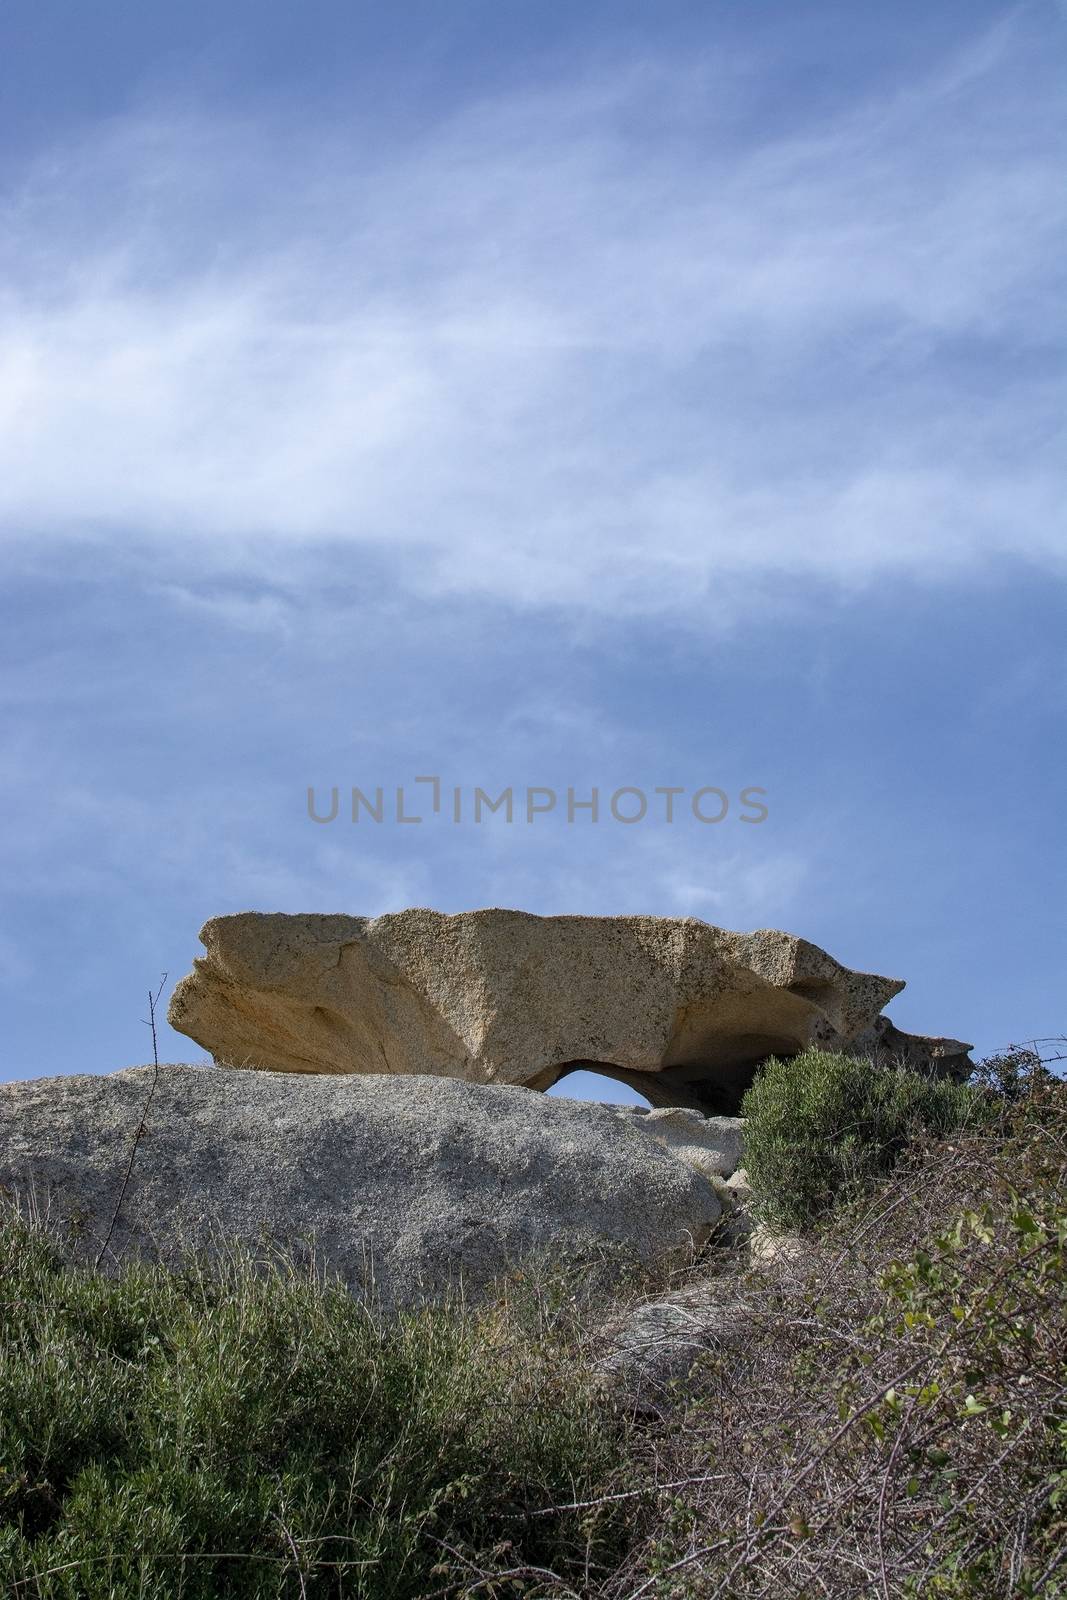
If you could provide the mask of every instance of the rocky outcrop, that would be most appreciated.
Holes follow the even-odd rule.
[[[174,992],[169,1015],[172,1026],[196,1040],[220,1063],[297,1073],[433,1075],[473,1082],[547,1089],[574,1067],[592,1067],[637,1088],[655,1106],[685,1105],[710,1113],[735,1111],[757,1065],[771,1054],[791,1055],[810,1044],[871,1053],[886,1061],[901,1053],[930,1070],[961,1075],[970,1068],[964,1043],[900,1034],[880,1012],[903,985],[900,980],[852,971],[811,943],[782,932],[734,933],[691,918],[538,916],[492,909],[449,916],[427,910],[409,910],[373,919],[338,915],[239,914],[210,920],[200,933],[206,952]]]
[[[387,1309],[439,1296],[454,1286],[479,1291],[519,1263],[542,1257],[603,1268],[606,1276],[635,1267],[663,1270],[687,1258],[709,1237],[722,1212],[711,1184],[630,1118],[605,1105],[543,1097],[514,1087],[476,1085],[429,1076],[328,1078],[165,1065],[104,1075],[59,1077],[0,1085],[0,1187],[59,1223],[74,1222],[74,1250],[82,1259],[95,1260],[118,1209],[106,1260],[138,1255],[173,1260],[183,1250],[237,1242],[249,1248],[307,1252],[360,1293],[372,1293]],[[145,1107],[148,1111],[125,1189],[123,1183]]]
[[[685,1108],[667,1108],[645,1111],[636,1107],[616,1107],[616,1116],[633,1119],[641,1130],[661,1143],[716,1185],[716,1180],[730,1180],[739,1168],[743,1155],[744,1118],[706,1116]]]

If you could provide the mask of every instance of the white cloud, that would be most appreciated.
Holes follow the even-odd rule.
[[[662,872],[656,904],[670,904],[677,913],[745,929],[788,919],[796,913],[800,894],[810,874],[810,862],[798,853],[779,850],[769,855],[752,856],[738,852],[728,853],[695,877],[690,876],[697,862],[673,864]]]
[[[812,880],[821,846],[798,848],[794,841],[772,836],[761,827],[703,827],[683,821],[667,827],[661,821],[622,827],[603,816],[596,826],[583,817],[571,825],[561,820],[538,827],[468,828],[463,857],[454,858],[452,881],[463,884],[462,898],[440,909],[457,910],[481,906],[521,907],[542,914],[690,916],[740,930],[763,926],[790,927],[813,904]]]
[[[1064,573],[1062,452],[1053,452],[1059,400],[1041,362],[1056,323],[1067,201],[1051,138],[1064,119],[1061,89],[1042,60],[1042,26],[1031,16],[986,35],[922,84],[868,98],[834,123],[740,145],[736,84],[721,96],[721,69],[679,62],[478,106],[381,153],[364,127],[292,130],[186,114],[119,123],[41,161],[6,207],[8,289],[0,300],[0,523],[8,540],[88,539],[119,549],[151,543],[175,597],[242,628],[285,628],[282,601],[211,596],[188,577],[280,563],[295,582],[309,553],[327,544],[388,561],[409,589],[722,621],[745,615],[782,587],[855,588],[880,579],[954,580],[1008,557]]]

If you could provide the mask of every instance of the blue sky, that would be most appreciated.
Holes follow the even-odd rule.
[[[0,650],[3,1077],[110,1070],[145,1058],[144,991],[188,970],[206,917],[235,909],[383,911],[414,905],[697,915],[733,927],[782,926],[824,944],[843,961],[909,980],[890,1012],[901,1027],[969,1038],[980,1050],[1064,1030],[1065,591],[1063,294],[1067,248],[1065,9],[1050,5],[547,4],[64,4],[15,0],[0,11]],[[483,822],[311,823],[306,788],[395,787],[428,772],[464,789],[686,786],[767,790],[766,823],[696,820]],[[199,1048],[164,1029],[164,1058],[201,1060]]]

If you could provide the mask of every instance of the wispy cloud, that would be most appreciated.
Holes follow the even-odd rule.
[[[285,629],[284,602],[209,591],[188,578],[268,562],[297,581],[310,552],[323,546],[388,563],[409,591],[475,593],[503,602],[730,621],[793,591],[846,592],[883,579],[955,580],[1011,558],[1063,575],[1067,556],[1059,519],[1064,487],[1050,351],[1067,251],[1067,200],[1054,144],[1067,122],[1061,88],[1042,58],[1042,22],[1029,12],[980,39],[921,83],[858,101],[849,113],[769,142],[742,138],[715,68],[673,62],[480,105],[379,152],[363,126],[293,130],[184,111],[123,122],[39,163],[5,204],[7,290],[0,299],[0,528],[9,541],[77,539],[121,549],[148,543],[177,604],[206,607],[239,629]]]
[[[185,614],[198,616],[243,632],[290,636],[293,628],[293,608],[286,596],[267,593],[248,593],[215,587],[203,590],[172,582],[154,585],[154,592]]]
[[[676,909],[675,914],[691,915],[713,922],[749,927],[796,918],[798,898],[810,874],[810,862],[798,852],[775,851],[756,858],[737,852],[729,853],[722,859],[704,867],[699,876],[689,876],[697,866],[696,861],[674,863],[660,874],[658,903],[667,903]]]

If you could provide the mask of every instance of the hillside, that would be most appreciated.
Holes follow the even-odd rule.
[[[1029,1058],[996,1063],[951,1132],[913,1131],[890,1174],[858,1169],[812,1209],[807,1228],[783,1236],[760,1223],[752,1252],[713,1239],[673,1282],[613,1289],[531,1263],[477,1305],[445,1301],[388,1315],[356,1300],[325,1271],[253,1251],[188,1259],[175,1268],[130,1260],[109,1274],[71,1262],[71,1240],[51,1224],[9,1212],[2,1233],[0,1564],[9,1592],[51,1600],[236,1596],[589,1596],[604,1600],[728,1596],[1048,1596],[1063,1594],[1067,1510],[1067,1414],[1064,1403],[1067,1088]],[[712,1332],[673,1381],[636,1391],[604,1354],[621,1326],[681,1303]],[[750,1205],[774,1214],[773,1161]]]

